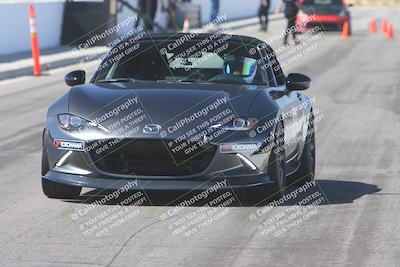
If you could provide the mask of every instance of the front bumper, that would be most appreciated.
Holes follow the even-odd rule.
[[[240,153],[252,162],[256,168],[252,168],[237,156],[237,153],[223,153],[217,148],[214,155],[205,169],[197,173],[186,175],[175,176],[135,175],[119,174],[107,172],[100,168],[87,151],[59,150],[54,145],[54,139],[46,129],[43,136],[44,152],[49,163],[49,170],[41,174],[42,178],[56,182],[69,185],[99,189],[112,189],[116,190],[128,184],[133,182],[137,184],[139,190],[204,190],[215,184],[216,182],[226,180],[226,185],[224,189],[231,189],[255,187],[262,185],[274,184],[267,174],[267,169],[269,157],[269,152],[254,154],[254,150]]]
[[[75,186],[92,188],[97,189],[104,189],[117,190],[126,186],[129,185],[130,188],[140,190],[197,190],[201,191],[206,190],[221,181],[226,180],[227,186],[223,186],[219,189],[225,190],[234,189],[243,189],[266,185],[272,185],[274,184],[267,175],[258,175],[240,178],[236,177],[228,177],[221,175],[205,180],[193,179],[195,180],[179,179],[135,179],[134,177],[130,177],[123,179],[112,179],[100,177],[89,177],[81,175],[75,175],[53,171],[49,171],[43,178],[55,182]],[[132,188],[131,184],[135,184],[138,188]]]

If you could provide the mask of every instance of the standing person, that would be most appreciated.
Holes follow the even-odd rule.
[[[268,18],[269,10],[270,4],[269,6],[270,0],[261,0],[260,5],[258,12],[258,16],[260,21],[261,30],[263,31],[267,31],[268,23]],[[264,22],[263,17],[265,17],[265,21]]]
[[[283,4],[285,4],[284,13],[288,23],[287,22],[287,27],[285,31],[284,40],[284,45],[288,45],[288,37],[291,31],[295,44],[300,44],[299,40],[296,39],[296,35],[297,31],[295,27],[295,23],[297,18],[297,15],[299,11],[299,8],[300,4],[296,1],[298,0],[282,0],[281,4],[279,6],[276,11],[276,13],[279,13]]]
[[[141,14],[143,17],[145,26],[147,30],[151,30],[152,31],[154,26],[154,22],[157,10],[158,4],[158,0],[139,0],[139,7]]]
[[[219,11],[219,0],[211,0],[211,13],[210,20],[211,22],[215,20],[217,18]]]
[[[177,5],[177,0],[163,0],[162,3],[162,10],[168,14],[168,23],[167,28],[175,32],[176,31],[177,31],[176,9]]]

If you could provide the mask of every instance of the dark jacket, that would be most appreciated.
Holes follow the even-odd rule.
[[[285,8],[284,13],[286,17],[292,17],[296,16],[299,10],[298,6],[297,5],[296,0],[283,0],[285,4]]]

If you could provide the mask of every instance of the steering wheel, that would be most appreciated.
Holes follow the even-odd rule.
[[[223,83],[246,84],[245,80],[243,78],[235,76],[223,74],[220,74],[213,77],[208,80],[210,82],[219,83]]]

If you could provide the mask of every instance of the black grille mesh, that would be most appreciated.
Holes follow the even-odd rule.
[[[210,145],[206,147],[200,148],[193,152],[187,155],[183,151],[178,153],[174,153],[167,148],[166,142],[159,140],[124,140],[117,142],[109,139],[106,143],[114,145],[100,154],[97,149],[91,149],[89,153],[95,165],[102,171],[114,174],[125,175],[156,176],[179,176],[196,174],[202,172],[210,163],[216,150],[216,146]],[[94,147],[93,143],[88,146]]]

